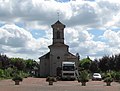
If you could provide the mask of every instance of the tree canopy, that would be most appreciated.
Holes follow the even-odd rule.
[[[0,77],[4,77],[2,78],[7,77],[8,77],[8,78],[14,75],[15,74],[20,73],[18,74],[24,75],[25,73],[30,74],[31,74],[34,69],[35,71],[35,67],[37,69],[39,69],[39,65],[35,60],[31,59],[26,59],[28,60],[21,58],[10,58],[5,55],[0,55]]]
[[[88,57],[86,58],[85,58],[81,60],[80,59],[79,67],[80,67],[87,70],[89,69],[91,63],[91,59]]]

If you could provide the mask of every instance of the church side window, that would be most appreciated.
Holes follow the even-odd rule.
[[[61,32],[57,31],[57,39],[61,38],[60,37],[60,33]]]

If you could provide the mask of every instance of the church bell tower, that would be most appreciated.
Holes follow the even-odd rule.
[[[62,24],[59,20],[54,24],[50,26],[53,28],[53,44],[57,43],[61,43],[64,44],[64,30],[65,26],[66,25]]]

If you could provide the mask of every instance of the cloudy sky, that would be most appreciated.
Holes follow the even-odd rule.
[[[120,53],[120,4],[120,0],[0,0],[0,53],[5,54],[10,57],[14,57],[29,58],[33,59],[38,60],[38,57],[48,52],[49,52],[48,45],[52,45],[52,32],[51,25],[57,21],[58,19],[57,12],[59,12],[59,20],[66,25],[65,32],[65,43],[70,46],[69,50],[74,54],[79,53],[81,57],[82,58],[86,58],[84,57],[89,56],[94,59],[95,58],[99,58],[105,55],[109,55],[116,54]]]

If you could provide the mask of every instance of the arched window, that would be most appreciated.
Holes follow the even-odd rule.
[[[61,32],[57,31],[57,39],[61,38],[60,37],[60,33]]]

